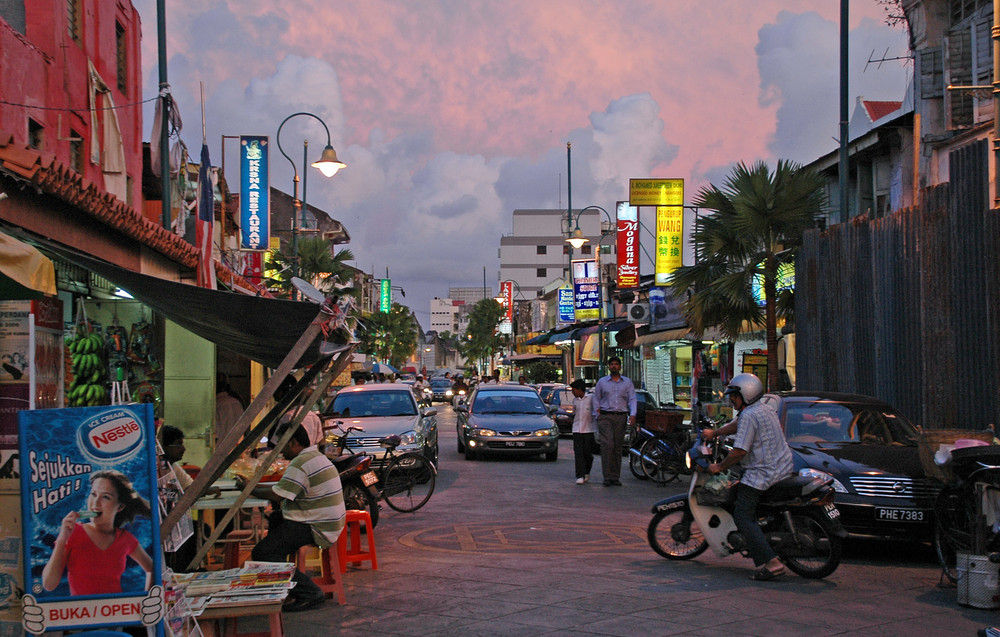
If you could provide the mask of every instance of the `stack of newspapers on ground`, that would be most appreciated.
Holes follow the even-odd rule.
[[[175,574],[178,587],[182,588],[193,615],[198,616],[204,610],[210,608],[271,604],[283,602],[294,584],[291,580],[296,568],[294,563],[264,562],[247,561],[242,568],[207,572]]]

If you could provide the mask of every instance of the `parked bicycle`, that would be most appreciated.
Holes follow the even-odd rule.
[[[372,496],[377,500],[385,501],[392,509],[402,512],[413,512],[425,505],[433,493],[436,482],[436,469],[432,463],[420,453],[414,451],[401,453],[395,453],[401,442],[400,436],[392,435],[378,440],[378,445],[387,451],[379,464],[372,463],[371,470],[374,476],[362,475],[361,477]],[[343,421],[335,421],[333,427],[327,425],[327,429],[335,428],[341,432],[334,443],[337,458],[349,447],[348,440],[351,432],[365,432],[362,427],[352,425],[345,428]],[[369,456],[363,452],[358,456]]]

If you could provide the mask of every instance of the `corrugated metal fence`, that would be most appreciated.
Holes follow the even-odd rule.
[[[950,154],[950,182],[924,191],[920,208],[909,208],[878,219],[857,218],[824,230],[807,231],[796,271],[797,389],[862,393],[884,399],[924,428],[958,427],[980,430],[993,423],[1000,427],[1000,210],[988,208],[988,142],[976,142]]]

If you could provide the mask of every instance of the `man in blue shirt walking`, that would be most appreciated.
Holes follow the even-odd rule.
[[[626,427],[634,426],[637,410],[635,388],[630,379],[621,375],[622,359],[613,355],[608,361],[609,375],[599,379],[593,391],[592,412],[596,422],[600,440],[602,472],[604,479],[604,486],[621,486],[620,479],[623,447]]]

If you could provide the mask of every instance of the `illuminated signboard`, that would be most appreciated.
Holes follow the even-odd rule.
[[[618,256],[617,271],[617,288],[622,289],[638,287],[640,274],[639,245],[640,238],[639,231],[638,208],[630,205],[626,202],[617,202],[617,252]]]
[[[557,320],[561,323],[570,323],[574,322],[574,314],[573,291],[572,286],[566,285],[558,289],[558,309],[559,315]]]
[[[585,260],[572,260],[572,267],[575,316],[577,321],[596,320],[600,318],[601,301],[599,271],[596,259],[589,259]]]
[[[267,250],[269,242],[269,199],[268,136],[240,136],[240,163],[241,179],[240,216],[241,250]]]
[[[381,279],[380,300],[380,311],[386,313],[390,312],[391,306],[391,279]]]
[[[683,208],[680,204],[676,206],[664,206],[656,208],[656,242],[655,265],[655,285],[667,285],[669,275],[675,270],[682,265],[683,239]]]
[[[683,179],[630,179],[629,204],[633,206],[660,206],[683,205]]]
[[[500,287],[500,296],[503,298],[501,304],[505,311],[503,319],[507,322],[512,322],[513,318],[513,310],[512,306],[513,298],[513,281],[502,281]]]

